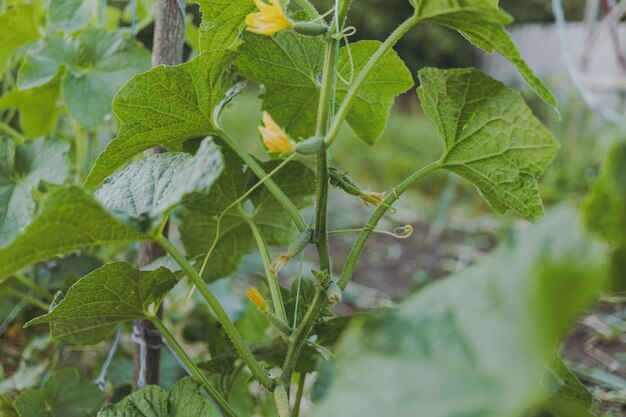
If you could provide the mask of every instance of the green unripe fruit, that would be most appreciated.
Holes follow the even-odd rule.
[[[276,404],[279,417],[289,417],[289,402],[287,393],[284,385],[280,384],[281,385],[277,385],[274,391],[275,402]]]
[[[322,137],[311,137],[300,142],[296,144],[296,152],[303,155],[314,155],[318,153],[322,150],[324,145],[324,141]]]

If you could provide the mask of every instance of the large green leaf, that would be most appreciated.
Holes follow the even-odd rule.
[[[141,271],[134,269],[132,265],[124,262],[114,262],[105,265],[84,277],[71,287],[65,297],[51,312],[30,321],[27,326],[46,323],[50,323],[51,334],[54,339],[65,339],[77,344],[92,344],[102,341],[112,333],[119,323],[149,317],[151,305],[159,303],[165,295],[177,282],[174,274],[163,266],[153,271]]]
[[[42,261],[58,255],[63,255],[77,249],[111,243],[147,240],[151,237],[139,232],[123,224],[82,189],[75,186],[52,189],[43,199],[38,213],[27,227],[5,246],[0,249],[0,280],[24,267],[36,262]]]
[[[322,70],[324,59],[324,42],[319,38],[301,35],[290,31],[285,31],[270,37],[247,33],[243,35],[244,43],[238,48],[241,54],[236,63],[238,72],[246,78],[256,80],[264,85],[263,97],[263,109],[269,112],[275,120],[295,138],[307,138],[314,134],[320,87],[318,77]]]
[[[70,33],[84,28],[95,17],[98,10],[98,4],[97,0],[52,0],[48,7],[48,20],[52,30]]]
[[[521,57],[509,34],[505,31],[504,26],[512,22],[512,18],[498,8],[498,0],[410,0],[416,8],[416,12],[421,22],[430,22],[445,26],[457,31],[473,44],[489,53],[495,50],[515,65],[529,86],[544,100],[552,106],[556,107],[556,100],[550,91],[528,66]]]
[[[96,186],[109,175],[136,154],[157,145],[170,146],[178,145],[189,139],[215,133],[214,118],[222,103],[229,98],[229,91],[235,83],[235,73],[230,69],[235,55],[232,51],[221,50],[201,55],[192,61],[173,67],[159,66],[146,73],[138,75],[131,80],[119,91],[113,103],[113,110],[122,123],[119,134],[107,147],[97,160],[86,182],[86,186]]]
[[[324,58],[324,42],[318,38],[300,35],[294,32],[282,32],[272,37],[249,34],[244,34],[244,42],[239,49],[241,53],[236,64],[240,73],[245,77],[259,81],[265,88],[262,94],[263,102],[263,109],[271,113],[272,117],[294,137],[306,138],[314,135],[320,90],[319,76],[322,71]],[[394,51],[390,51],[380,62],[361,88],[359,94],[348,115],[348,121],[359,137],[367,143],[372,144],[376,142],[384,129],[394,97],[408,90],[413,84],[412,75]],[[350,51],[342,47],[339,59],[339,70],[342,77],[338,83],[338,97],[341,102],[352,80],[380,45],[378,41],[363,41],[350,45]]]
[[[19,125],[22,132],[28,137],[37,137],[46,135],[53,131],[58,119],[60,111],[62,107],[60,100],[61,93],[60,86],[62,77],[57,76],[47,83],[31,89],[24,90],[20,90],[16,87],[1,97],[0,98],[0,109],[12,109],[19,110]]]
[[[610,150],[603,170],[594,184],[585,204],[584,211],[586,223],[590,229],[597,233],[606,240],[618,246],[626,247],[626,142],[615,143]]]
[[[464,177],[475,185],[489,204],[500,214],[510,209],[531,220],[538,217],[544,212],[538,189],[537,179],[554,158],[559,145],[550,132],[534,115],[518,92],[474,69],[442,70],[427,68],[418,72],[421,83],[418,92],[423,108],[443,140],[444,152],[440,162],[443,167]]]
[[[117,404],[108,406],[98,413],[98,417],[220,417],[221,413],[205,394],[195,381],[189,378],[184,378],[175,385],[168,396],[162,388],[155,386],[145,387],[125,398]]]
[[[213,242],[217,232],[217,217],[259,180],[248,170],[244,170],[244,165],[235,153],[224,148],[225,169],[222,175],[208,193],[196,193],[186,200],[180,214],[181,224],[180,229],[182,241],[189,256],[194,257],[205,255]],[[243,256],[249,253],[254,246],[254,238],[249,226],[237,207],[233,207],[223,218],[220,225],[220,235],[218,243],[207,265],[204,278],[212,281],[228,275],[236,270]],[[258,225],[269,244],[278,245],[287,245],[297,234],[297,230],[284,209],[264,187],[259,187],[250,196],[248,200],[252,207],[250,215]],[[272,177],[272,178],[297,207],[303,207],[310,203],[310,197],[314,189],[314,176],[312,171],[302,164],[293,161]],[[265,163],[265,169],[269,172],[276,167],[277,162]]]
[[[606,283],[605,267],[595,245],[584,238],[571,211],[561,210],[524,232],[515,245],[502,248],[488,261],[430,286],[407,299],[397,309],[376,318],[357,320],[341,339],[335,375],[327,396],[316,410],[316,416],[371,417],[385,415],[397,417],[524,417],[528,411],[545,405],[554,391],[541,385],[542,378],[555,355],[559,342],[580,311],[594,300]]]
[[[394,51],[389,51],[377,65],[360,89],[347,117],[348,122],[356,134],[365,142],[372,145],[377,142],[384,130],[395,97],[405,92],[414,85],[413,77],[403,61]],[[338,101],[342,101],[351,81],[362,69],[371,57],[380,46],[380,41],[361,41],[350,45],[349,48],[341,48],[339,59],[339,71],[340,77],[337,85]]]
[[[143,219],[151,225],[157,225],[161,222],[163,215],[179,204],[186,195],[196,191],[202,192],[209,189],[220,175],[223,169],[223,162],[222,155],[218,147],[211,138],[206,138],[202,143],[195,156],[182,152],[171,152],[160,154],[156,154],[148,158],[134,162],[121,171],[108,178],[101,189],[96,192],[96,197],[107,209],[139,220]]]
[[[19,396],[14,403],[20,417],[83,417],[92,415],[104,398],[104,393],[94,384],[81,380],[78,372],[74,367],[54,373],[48,380],[41,391],[35,390],[29,390]]]
[[[0,43],[0,73],[4,73],[5,66],[8,60],[19,48],[28,43],[36,41],[40,38],[39,30],[39,25],[42,15],[42,1],[35,1],[31,3],[21,3],[1,14],[0,15],[0,39],[3,39]]]
[[[150,54],[135,40],[129,38],[121,31],[110,32],[103,29],[89,29],[75,39],[56,37],[44,38],[32,47],[18,73],[18,89],[28,89],[43,85],[52,80],[59,71],[67,71],[61,86],[63,97],[70,113],[82,126],[92,129],[104,123],[111,112],[111,102],[118,89],[134,75],[150,69]]]
[[[236,46],[236,42],[245,27],[245,17],[250,13],[256,10],[253,0],[195,0],[200,6],[200,10],[202,14],[202,22],[199,29],[200,35],[200,51],[205,52],[222,49],[231,49]]]
[[[16,147],[11,139],[0,139],[0,246],[4,245],[9,241],[32,220],[36,210],[36,202],[32,195],[33,191],[43,179],[48,183],[61,184],[67,179],[69,172],[69,163],[67,155],[69,148],[68,143],[49,140],[35,140],[24,143]]]

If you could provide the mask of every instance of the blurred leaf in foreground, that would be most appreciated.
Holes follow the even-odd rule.
[[[342,339],[338,352],[336,375],[328,394],[317,410],[316,416],[375,417],[386,415],[397,417],[523,417],[526,412],[546,404],[553,393],[542,387],[541,380],[555,355],[558,343],[579,312],[595,299],[605,285],[606,272],[602,263],[603,248],[585,239],[577,226],[576,216],[568,210],[559,210],[522,234],[515,246],[502,248],[488,261],[430,286],[403,302],[398,309],[374,319],[357,321]]]

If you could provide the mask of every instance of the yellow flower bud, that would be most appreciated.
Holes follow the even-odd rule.
[[[248,297],[257,308],[264,313],[268,313],[268,308],[267,303],[265,299],[255,287],[251,287],[245,292]]]
[[[382,202],[385,196],[385,193],[365,192],[363,192],[360,196],[361,199],[367,207],[370,203],[374,206],[379,206]]]
[[[294,152],[296,148],[295,142],[290,139],[286,133],[272,118],[269,113],[263,111],[263,120],[264,126],[260,127],[259,128],[264,144],[270,152],[279,153],[281,154]]]
[[[280,31],[285,30],[293,29],[293,24],[286,15],[281,6],[279,0],[268,0],[270,4],[266,4],[264,0],[253,0],[260,12],[251,13],[247,15],[245,21],[247,26],[246,30],[257,34],[271,36]]]

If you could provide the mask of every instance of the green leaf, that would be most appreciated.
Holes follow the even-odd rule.
[[[61,85],[62,95],[70,113],[84,128],[93,129],[103,124],[111,112],[111,102],[118,89],[134,75],[150,69],[150,54],[135,40],[126,37],[122,31],[109,32],[103,29],[89,29],[75,39],[56,37],[45,38],[32,47],[18,73],[17,87],[22,90],[36,87],[47,83],[61,71],[67,71]]]
[[[52,132],[57,122],[61,108],[59,101],[61,94],[60,89],[61,77],[57,76],[47,83],[31,89],[21,90],[14,88],[0,98],[0,109],[14,109],[19,111],[19,125],[22,132],[28,137],[37,137],[46,135]]]
[[[16,399],[15,405],[20,417],[85,417],[92,414],[104,398],[104,393],[95,385],[81,379],[78,372],[74,367],[54,373],[48,380],[41,391],[35,390],[26,391]]]
[[[189,378],[184,378],[174,385],[168,397],[162,388],[155,386],[149,386],[141,389],[125,398],[117,404],[108,406],[98,413],[98,417],[215,417],[220,417],[221,413],[205,394],[198,384]]]
[[[438,281],[404,301],[398,309],[375,318],[356,320],[343,337],[337,350],[336,375],[326,397],[316,410],[316,416],[371,417],[385,415],[397,417],[523,417],[529,411],[546,404],[553,393],[542,386],[541,379],[556,353],[559,342],[582,309],[595,299],[606,283],[606,271],[595,245],[583,238],[575,216],[570,210],[559,210],[524,232],[513,246],[503,247],[488,261],[442,281]]]
[[[232,51],[223,50],[201,55],[186,64],[171,67],[159,66],[146,73],[134,77],[119,91],[113,103],[113,110],[122,123],[119,134],[107,147],[97,160],[85,184],[92,187],[97,185],[109,175],[136,154],[157,145],[176,146],[189,139],[215,133],[214,119],[224,101],[230,99],[229,91],[235,83],[235,73],[230,69],[235,55]]]
[[[274,120],[295,138],[307,138],[313,135],[315,129],[320,87],[318,76],[322,71],[324,60],[324,43],[320,38],[301,35],[291,31],[282,31],[271,37],[245,33],[243,37],[244,42],[239,48],[240,55],[236,62],[238,72],[244,77],[258,81],[265,86],[261,95],[263,100],[263,109],[271,114]]]
[[[45,195],[38,213],[29,225],[8,244],[0,249],[0,280],[28,265],[60,255],[66,254],[77,249],[112,243],[149,240],[150,236],[136,231],[122,224],[93,198],[76,185],[62,188],[55,188]]]
[[[421,22],[432,22],[456,30],[474,45],[490,53],[495,50],[517,67],[520,73],[531,88],[547,103],[556,108],[556,100],[551,92],[526,64],[520,55],[510,36],[503,27],[512,22],[512,18],[498,7],[498,0],[450,0],[446,1],[432,0],[410,0],[416,8],[416,12]]]
[[[529,219],[535,219],[544,213],[538,189],[537,179],[554,158],[559,145],[550,132],[534,115],[518,92],[474,69],[442,70],[427,68],[418,72],[421,83],[418,93],[423,108],[443,140],[444,153],[440,161],[442,167],[458,174],[472,182],[479,190],[487,202],[499,213],[504,213],[510,209]]]
[[[98,4],[96,0],[55,0],[50,2],[48,9],[48,20],[51,27],[54,31],[60,31],[70,33],[83,29],[96,16]]]
[[[154,271],[141,271],[134,269],[132,265],[124,262],[114,262],[105,265],[84,277],[71,287],[63,300],[49,313],[27,322],[27,326],[49,322],[52,338],[67,340],[76,344],[94,344],[103,340],[113,332],[119,323],[127,321],[147,318],[152,314],[149,310],[152,304],[159,304],[165,295],[177,282],[173,273],[163,266]]]
[[[35,1],[29,4],[21,3],[0,15],[0,39],[3,39],[0,43],[0,73],[4,73],[5,66],[10,57],[21,47],[31,42],[37,41],[40,37],[39,30],[39,25],[42,15],[42,1]]]
[[[577,377],[567,366],[559,356],[553,362],[543,382],[547,389],[554,390],[554,394],[550,399],[545,407],[556,417],[598,417],[591,410],[594,399],[594,394],[582,384]]]
[[[613,145],[608,154],[607,159],[601,173],[593,185],[583,209],[587,226],[593,231],[597,233],[604,239],[618,246],[626,247],[626,142],[621,141]]]
[[[67,153],[70,146],[64,142],[40,139],[27,142],[15,147],[12,140],[0,138],[0,246],[4,245],[9,241],[32,220],[36,210],[36,203],[32,193],[42,179],[49,183],[61,184],[68,178],[69,170]]]
[[[401,58],[393,51],[389,51],[372,72],[360,89],[347,117],[347,121],[359,138],[370,145],[374,145],[383,133],[395,97],[405,92],[414,85],[413,77]],[[362,41],[350,44],[349,49],[344,47],[340,51],[338,71],[340,75],[337,88],[338,102],[342,101],[349,87],[348,83],[359,73],[381,44],[377,41]]]
[[[160,224],[164,215],[181,202],[185,196],[195,191],[207,191],[220,175],[223,168],[223,160],[219,148],[211,138],[206,138],[202,143],[195,156],[182,152],[171,152],[160,154],[156,154],[148,158],[134,162],[121,171],[108,178],[101,189],[96,192],[96,197],[108,210],[138,219],[147,217],[150,224]]]
[[[249,34],[243,35],[244,42],[239,49],[241,54],[236,63],[238,70],[244,77],[256,80],[264,85],[263,97],[263,109],[271,113],[272,117],[295,138],[307,138],[315,134],[315,129],[320,89],[318,78],[323,68],[325,45],[321,39],[285,31],[271,37]],[[367,79],[349,113],[347,119],[353,129],[362,140],[369,144],[375,144],[384,129],[389,112],[395,96],[408,90],[413,84],[410,72],[394,51],[389,51]],[[342,101],[352,80],[380,45],[379,41],[362,41],[351,45],[349,49],[341,48],[339,60],[339,71],[343,79],[338,81],[338,100]]]
[[[233,49],[240,35],[245,28],[245,17],[250,13],[257,9],[252,0],[232,0],[228,1],[220,0],[195,0],[200,6],[200,10],[202,14],[202,21],[199,28],[200,36],[200,52],[207,52],[222,49]]]
[[[233,151],[223,149],[225,166],[223,174],[213,186],[209,193],[197,193],[188,198],[183,205],[180,215],[181,224],[180,228],[181,238],[188,256],[195,257],[206,254],[215,239],[218,216],[229,206],[255,184],[259,180],[248,170],[244,170],[244,164]],[[224,277],[235,271],[239,265],[243,256],[247,254],[253,249],[255,242],[249,226],[235,206],[223,218],[220,225],[220,235],[218,243],[208,262],[204,278],[211,281]],[[270,245],[288,245],[298,232],[284,209],[264,187],[259,187],[252,193],[247,201],[252,207],[250,214]],[[291,162],[272,177],[275,182],[297,207],[301,208],[309,204],[314,190],[314,173],[301,163]],[[278,162],[265,163],[264,169],[269,172],[277,166]]]

